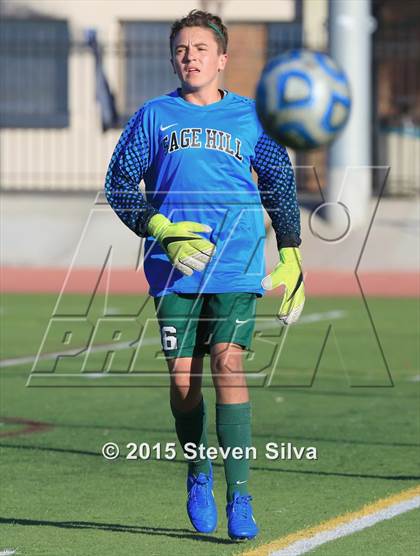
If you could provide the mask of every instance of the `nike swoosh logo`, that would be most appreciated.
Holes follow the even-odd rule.
[[[246,480],[242,481],[236,481],[236,484],[240,485],[238,484],[243,484],[247,482]]]
[[[173,124],[168,125],[166,126],[162,126],[161,124],[160,129],[162,131],[164,131],[168,129],[177,125],[179,124],[175,123]]]
[[[236,324],[242,324],[248,321],[246,320],[242,320],[236,319]]]

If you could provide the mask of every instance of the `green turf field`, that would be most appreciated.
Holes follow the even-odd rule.
[[[91,304],[86,296],[68,295],[55,310],[61,320],[48,336],[42,354],[84,345],[87,330],[93,330],[95,346],[138,340],[141,331],[144,344],[138,353],[135,347],[117,350],[112,358],[106,346],[88,356],[43,359],[36,366],[27,386],[32,364],[12,360],[37,353],[56,303],[56,295],[4,295],[1,304],[2,336],[2,359],[12,359],[1,371],[1,520],[0,552],[11,548],[21,555],[87,556],[134,554],[161,555],[234,555],[361,507],[419,484],[419,404],[418,303],[412,299],[368,299],[376,336],[362,300],[350,298],[309,298],[300,324],[286,331],[269,323],[275,302],[272,297],[260,301],[254,352],[248,356],[254,423],[253,439],[259,458],[251,463],[255,515],[262,532],[256,540],[245,545],[230,542],[225,531],[223,461],[215,461],[215,493],[219,509],[219,527],[214,535],[201,535],[193,532],[185,512],[185,465],[179,449],[176,460],[125,460],[128,442],[167,443],[175,440],[167,397],[165,364],[160,355],[151,302],[131,296],[112,296],[105,305],[100,295]],[[419,554],[419,510],[415,510],[315,549],[314,554],[325,556]],[[318,460],[267,460],[264,455],[266,442],[290,442],[297,447],[317,447]],[[7,421],[6,417],[49,423],[50,429],[18,435],[24,425]],[[210,415],[210,444],[217,446],[214,423],[214,395],[211,387],[204,389]],[[103,443],[113,441],[121,447],[121,458],[110,463],[100,454]],[[67,347],[60,346],[64,331],[75,332]],[[106,321],[95,331],[94,326],[105,311]],[[113,337],[113,318],[122,334]],[[133,373],[126,372],[134,357]]]

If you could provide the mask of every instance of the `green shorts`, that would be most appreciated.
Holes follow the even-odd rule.
[[[210,347],[218,343],[235,343],[246,349],[250,348],[255,323],[256,293],[221,293],[219,294],[171,294],[154,298],[157,316],[161,332],[162,348],[167,358],[188,357],[204,357],[205,353],[210,353]]]

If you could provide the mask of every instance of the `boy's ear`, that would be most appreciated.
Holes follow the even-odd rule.
[[[223,71],[225,68],[226,64],[228,60],[228,55],[226,54],[222,54],[219,61],[219,71]]]

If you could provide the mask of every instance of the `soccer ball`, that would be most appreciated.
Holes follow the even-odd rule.
[[[256,105],[258,116],[265,131],[278,142],[297,150],[313,149],[331,143],[344,127],[350,114],[351,102],[349,82],[345,74],[329,56],[323,53],[300,49],[289,51],[269,61],[263,70],[256,92]]]

